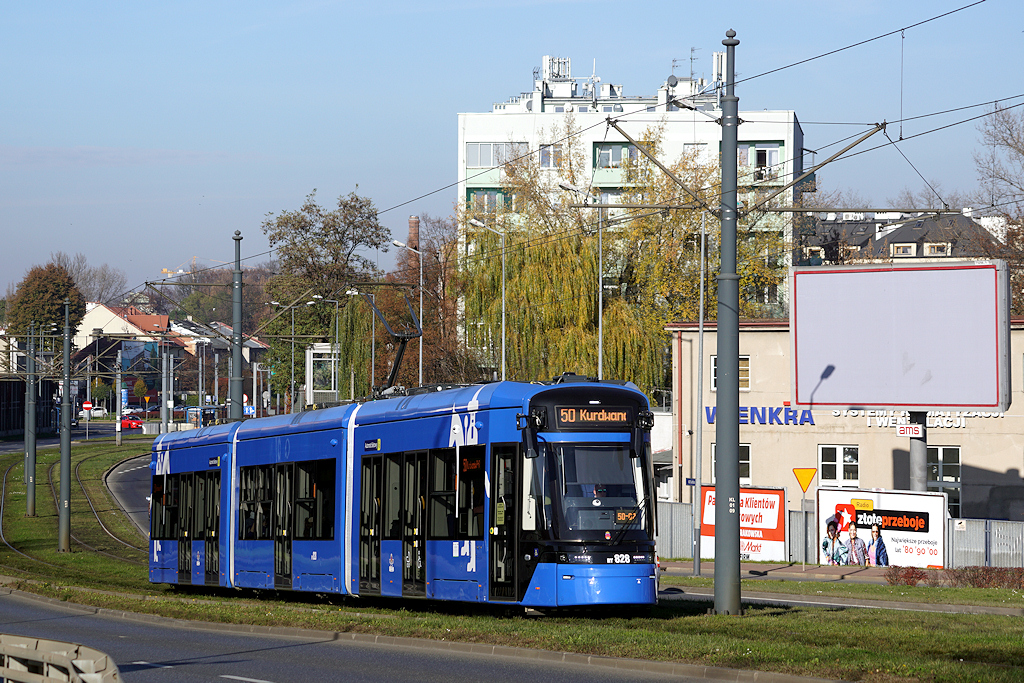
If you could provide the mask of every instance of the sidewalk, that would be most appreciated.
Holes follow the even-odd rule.
[[[885,567],[837,566],[809,564],[803,566],[798,563],[740,563],[741,579],[764,579],[806,581],[842,581],[860,583],[886,584]],[[683,576],[693,576],[693,561],[663,561],[661,565],[665,574]],[[700,573],[701,577],[714,578],[714,561],[702,560],[700,564]]]

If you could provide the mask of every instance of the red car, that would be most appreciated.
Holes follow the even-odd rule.
[[[130,429],[141,428],[143,424],[143,421],[137,417],[132,415],[122,417],[121,424],[121,429]]]

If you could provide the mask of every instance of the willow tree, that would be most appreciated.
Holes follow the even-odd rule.
[[[563,372],[598,375],[598,220],[591,210],[568,207],[582,199],[559,188],[560,181],[578,187],[588,185],[586,154],[571,114],[562,125],[548,132],[540,153],[518,155],[503,165],[501,192],[494,203],[469,202],[458,215],[464,232],[461,267],[467,345],[478,353],[481,364],[497,374],[501,365],[501,239],[488,230],[472,226],[470,219],[481,222],[506,235],[506,313],[508,378],[525,381],[548,379]],[[630,380],[647,389],[661,385],[662,334],[646,335],[639,310],[627,300],[604,299],[604,376]],[[605,241],[606,259],[613,248]]]

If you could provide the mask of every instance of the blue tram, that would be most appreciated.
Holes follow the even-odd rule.
[[[214,426],[160,436],[154,441],[150,547],[151,582],[503,603],[542,607],[655,603],[657,596],[655,494],[648,433],[654,421],[645,396],[631,384],[564,376],[551,383],[496,382]]]

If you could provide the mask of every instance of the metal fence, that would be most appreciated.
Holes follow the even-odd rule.
[[[948,519],[946,535],[948,566],[953,568],[971,566],[1010,567],[1024,567],[1024,522],[993,520],[963,519]],[[658,501],[657,553],[663,558],[692,558],[694,523],[691,504]],[[814,563],[818,561],[814,513],[791,510],[788,513],[787,554],[791,563],[803,562]]]

